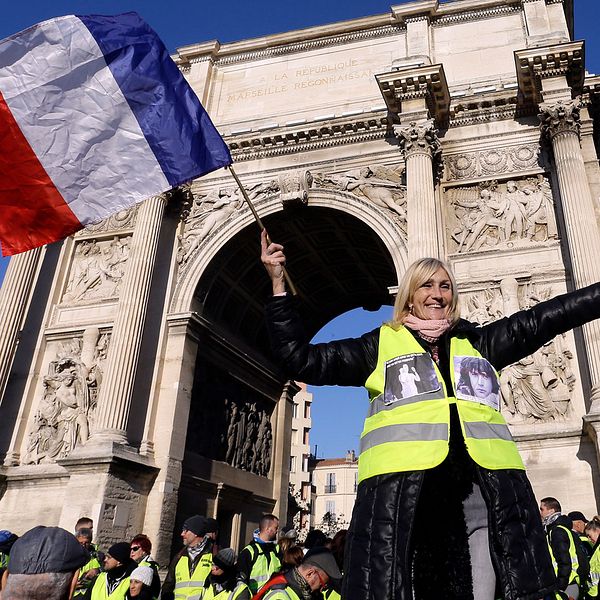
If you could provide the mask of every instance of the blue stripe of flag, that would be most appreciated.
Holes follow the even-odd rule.
[[[197,97],[169,55],[167,50],[157,34],[134,12],[112,16],[91,15],[85,16],[77,15],[95,39],[104,55],[106,62],[135,115],[146,138],[170,184],[174,186],[232,163],[228,149]]]

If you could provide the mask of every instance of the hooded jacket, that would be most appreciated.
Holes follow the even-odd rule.
[[[479,484],[488,509],[490,550],[501,594],[506,600],[536,600],[554,591],[557,586],[534,494],[524,471],[515,469],[493,471],[478,466],[467,455],[455,411],[451,411],[450,455],[440,466],[428,471],[405,472],[374,476],[360,483],[346,547],[343,595],[346,600],[384,599],[409,600],[413,598],[413,584],[417,598],[472,597],[467,540],[461,525],[464,526],[464,515],[461,518],[462,503],[475,482]],[[465,337],[498,370],[531,354],[559,334],[600,317],[600,283],[562,295],[482,327],[462,319],[439,341],[441,373],[449,390],[451,390],[449,356],[450,337]],[[379,328],[360,337],[313,345],[309,344],[292,296],[277,296],[267,302],[267,322],[274,355],[277,356],[288,377],[310,384],[362,386],[378,363]],[[449,560],[439,549],[443,545],[438,538],[428,543],[428,525],[440,510],[436,496],[441,489],[448,494],[448,506],[441,505],[442,525],[450,524],[447,542],[457,549]],[[453,522],[463,520],[454,530]]]

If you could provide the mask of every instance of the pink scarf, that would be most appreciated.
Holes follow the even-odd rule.
[[[434,343],[450,328],[450,322],[448,319],[434,320],[425,320],[410,314],[403,318],[403,324],[415,332],[427,342]]]

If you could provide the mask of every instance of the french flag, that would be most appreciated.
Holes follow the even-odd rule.
[[[0,42],[0,240],[3,255],[11,255],[59,240],[90,224],[95,223],[138,202],[231,163],[229,150],[158,36],[135,12],[112,16],[66,16],[43,22]]]

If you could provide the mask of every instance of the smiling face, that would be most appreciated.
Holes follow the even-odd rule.
[[[130,582],[130,595],[133,597],[139,596],[141,593],[143,584],[142,582],[137,580],[131,579]]]
[[[447,272],[441,266],[432,276],[415,291],[412,300],[413,314],[419,318],[429,320],[436,320],[448,318],[448,310],[453,297],[452,284]]]

